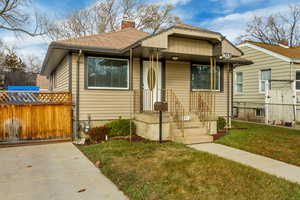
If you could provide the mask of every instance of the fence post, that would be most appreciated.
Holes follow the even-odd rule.
[[[297,125],[296,124],[297,118],[297,106],[296,108],[297,101],[296,86],[296,81],[294,80],[292,84],[293,96],[293,107],[294,121],[293,126]]]
[[[266,80],[265,83],[265,123],[268,124],[269,122],[269,102],[270,104],[269,99],[269,80]]]

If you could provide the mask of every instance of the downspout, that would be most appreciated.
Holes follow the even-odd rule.
[[[230,88],[230,79],[229,81],[230,77],[229,78],[230,74],[230,70],[231,72],[230,68],[230,64],[227,64],[228,71],[227,72],[227,119],[228,129],[231,125],[230,123],[229,125],[230,113],[229,115],[230,109],[230,104],[229,106],[230,99],[230,95],[229,97],[230,90],[229,92]],[[232,102],[231,103],[232,105]]]
[[[231,73],[231,92],[230,90],[231,94],[231,120],[233,116],[233,86],[234,88],[233,81],[233,70],[235,66],[233,65],[232,64]]]
[[[78,138],[79,124],[79,99],[80,93],[79,95],[80,89],[80,84],[79,80],[80,74],[79,69],[80,71],[80,58],[82,54],[82,50],[80,48],[79,53],[77,59],[77,66],[76,83],[76,111],[75,128],[75,139],[76,141],[79,137]]]
[[[134,108],[135,105],[131,105],[133,104],[132,96],[134,95],[133,86],[133,61],[132,52],[132,48],[130,48],[130,72],[129,85],[130,83],[129,87],[130,91],[129,90],[130,96],[130,144],[132,141],[132,111],[133,113],[132,108]]]

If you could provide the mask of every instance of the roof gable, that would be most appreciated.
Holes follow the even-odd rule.
[[[187,38],[197,39],[201,39],[209,41],[213,44],[217,44],[221,42],[222,44],[222,53],[231,53],[234,57],[236,56],[240,56],[244,53],[229,41],[221,34],[217,32],[212,31],[198,27],[188,25],[184,24],[177,24],[173,26],[156,34],[151,35],[141,40],[141,46],[146,47],[156,48],[163,49],[167,49],[169,40],[168,39],[169,36],[177,36]]]
[[[287,62],[300,62],[300,47],[294,47],[286,48],[279,45],[277,45],[265,44],[251,41],[247,41],[237,46],[240,48],[243,47],[249,47],[265,53],[269,55],[273,56]]]

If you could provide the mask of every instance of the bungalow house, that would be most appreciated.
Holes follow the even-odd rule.
[[[47,76],[50,81],[50,89],[54,91],[70,91],[73,97],[74,121],[74,132],[76,136],[90,127],[102,125],[113,119],[124,118],[133,119],[137,127],[137,134],[155,141],[158,137],[158,116],[154,106],[155,102],[163,101],[168,103],[168,111],[163,114],[163,138],[189,143],[212,141],[212,134],[216,134],[216,122],[217,116],[224,116],[230,125],[232,92],[232,70],[234,64],[249,64],[247,60],[239,58],[243,53],[219,33],[188,25],[178,24],[155,34],[145,33],[134,28],[134,21],[124,20],[122,24],[122,28],[118,31],[65,40],[53,41],[49,46],[42,68],[42,74]]]
[[[280,123],[293,122],[297,121],[297,110],[295,105],[300,99],[300,47],[289,47],[286,41],[273,45],[250,41],[246,41],[237,46],[244,52],[243,58],[253,60],[253,64],[245,66],[239,66],[234,69],[234,116],[240,119],[276,124]]]

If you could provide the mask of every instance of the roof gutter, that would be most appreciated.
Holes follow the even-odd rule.
[[[48,48],[48,50],[42,66],[41,73],[42,74],[45,72],[46,66],[49,60],[51,52],[52,51],[56,49],[67,50],[72,51],[77,50],[94,52],[101,53],[102,53],[121,54],[127,51],[124,51],[124,49],[105,48],[92,47],[83,45],[76,45],[64,44],[56,42],[51,42]]]

